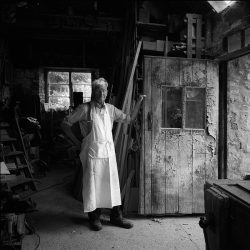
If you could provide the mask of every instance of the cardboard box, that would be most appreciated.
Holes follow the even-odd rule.
[[[157,40],[156,43],[156,50],[159,51],[163,52],[165,48],[165,41],[161,40]]]
[[[156,42],[154,41],[155,42],[147,41],[143,41],[143,50],[151,50],[155,51],[156,49]]]

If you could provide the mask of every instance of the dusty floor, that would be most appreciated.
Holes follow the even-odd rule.
[[[27,215],[27,220],[35,229],[39,237],[34,234],[25,236],[23,242],[22,250],[35,250],[40,238],[40,243],[37,249],[50,250],[93,250],[124,249],[135,250],[144,249],[187,250],[205,250],[205,246],[203,233],[198,224],[199,217],[150,217],[128,216],[134,222],[134,228],[128,230],[112,226],[109,222],[107,213],[102,216],[103,225],[103,229],[98,232],[91,231],[88,226],[87,215],[82,213],[81,203],[73,198],[71,194],[71,187],[73,176],[72,168],[68,167],[57,167],[48,172],[46,177],[41,179],[39,187],[42,190],[31,196],[32,200],[36,202],[38,211]]]

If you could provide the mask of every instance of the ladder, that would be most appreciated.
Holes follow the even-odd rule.
[[[17,193],[26,192],[31,190],[34,191],[38,191],[36,186],[35,181],[32,175],[32,166],[27,158],[23,148],[18,137],[12,135],[16,133],[13,129],[8,122],[0,121],[0,140],[1,148],[0,157],[7,167],[11,175],[1,175],[1,183],[7,185],[9,189]]]

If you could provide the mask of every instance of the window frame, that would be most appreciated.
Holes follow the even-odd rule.
[[[161,118],[160,122],[161,126],[161,130],[172,130],[195,131],[205,131],[207,126],[206,119],[207,111],[207,107],[206,103],[207,97],[206,87],[193,86],[187,85],[189,86],[177,86],[165,85],[161,85]],[[162,114],[163,112],[162,107],[163,99],[162,92],[163,94],[163,89],[164,87],[171,88],[181,88],[182,90],[181,102],[182,112],[182,127],[180,128],[172,128],[162,127],[162,122],[163,118]],[[187,104],[186,98],[187,88],[196,89],[204,89],[204,97],[205,95],[204,104],[204,118],[203,116],[204,122],[204,128],[187,128],[185,127],[186,123],[186,119],[185,119],[187,114],[186,111],[186,102]]]
[[[71,74],[74,73],[91,73],[91,82],[95,79],[95,75],[98,75],[99,73],[99,69],[95,68],[76,68],[58,67],[45,67],[44,70],[44,76],[45,83],[44,87],[45,95],[45,103],[49,103],[49,89],[48,72],[68,72],[69,74],[69,91],[70,107],[74,106],[73,105],[73,85],[71,79]],[[66,84],[61,84],[64,85],[68,85]]]

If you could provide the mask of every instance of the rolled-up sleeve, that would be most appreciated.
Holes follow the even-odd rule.
[[[71,126],[75,123],[83,120],[87,120],[87,110],[85,106],[86,105],[80,105],[73,113],[65,117],[64,122],[65,123],[66,123],[70,126]]]
[[[115,107],[114,106],[113,114],[114,118],[113,116],[114,121],[118,122],[129,123],[131,119],[130,116],[131,115],[126,114],[121,110]]]

